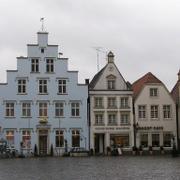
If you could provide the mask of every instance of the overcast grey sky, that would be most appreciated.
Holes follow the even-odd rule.
[[[96,52],[92,47],[103,47],[105,51],[113,51],[115,55],[115,63],[126,80],[132,83],[146,73],[150,71],[154,74],[171,90],[177,80],[177,76],[180,66],[180,0],[0,0],[0,82],[6,82],[6,69],[16,69],[16,57],[21,55],[26,56],[26,44],[31,43],[36,43],[36,34],[41,28],[40,18],[45,16],[45,27],[49,34],[49,44],[59,44],[59,51],[63,53],[63,57],[69,57],[69,70],[79,70],[79,78],[80,82],[84,82],[85,77],[91,80],[97,71],[97,63]],[[99,58],[101,68],[106,64],[105,53],[101,52]]]

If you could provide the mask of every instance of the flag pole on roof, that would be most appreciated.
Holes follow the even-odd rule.
[[[41,27],[41,31],[44,32],[44,17],[41,17],[40,20],[41,24],[42,22]]]

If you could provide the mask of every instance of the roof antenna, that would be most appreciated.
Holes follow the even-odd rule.
[[[44,32],[44,17],[40,18],[40,20],[41,24],[42,22],[41,27],[41,31]]]
[[[97,71],[98,73],[100,69],[99,65],[100,67],[99,62],[99,52],[101,52],[105,53],[105,51],[103,51],[103,47],[92,47],[96,50],[97,56]]]

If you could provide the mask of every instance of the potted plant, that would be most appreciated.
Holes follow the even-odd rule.
[[[139,154],[142,155],[143,151],[141,144],[139,147]]]
[[[162,146],[160,146],[160,150],[161,154],[164,154],[164,147]]]
[[[35,143],[34,150],[34,155],[35,157],[39,155],[38,154],[37,145]]]
[[[153,153],[153,151],[152,146],[149,146],[149,152],[151,156]]]
[[[53,144],[51,144],[50,152],[50,156],[53,156],[54,154],[53,148]]]
[[[109,146],[105,149],[107,149],[107,155],[111,155],[111,148]]]
[[[132,154],[135,155],[136,155],[137,149],[136,145],[135,147],[134,145],[132,148]]]

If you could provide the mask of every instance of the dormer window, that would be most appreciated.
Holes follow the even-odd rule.
[[[158,95],[158,89],[156,88],[150,88],[150,97],[157,97]]]
[[[116,77],[114,75],[111,75],[107,76],[107,88],[108,90],[112,90],[116,89]]]

